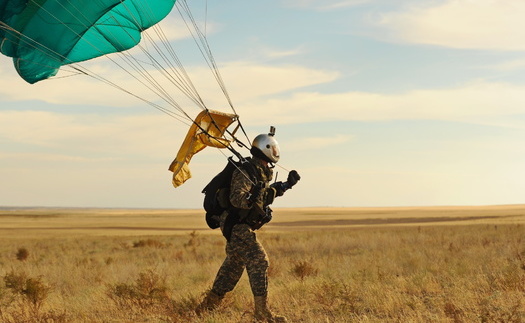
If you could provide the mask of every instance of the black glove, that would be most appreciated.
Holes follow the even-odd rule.
[[[288,188],[292,188],[293,186],[297,184],[301,177],[300,176],[296,170],[293,170],[289,172],[287,180],[287,184]]]
[[[277,182],[273,183],[270,187],[275,189],[276,193],[275,196],[282,196],[287,190],[293,188],[291,187],[297,184],[297,183],[300,179],[300,175],[294,170],[293,170],[289,172],[288,176],[287,181],[283,182]]]

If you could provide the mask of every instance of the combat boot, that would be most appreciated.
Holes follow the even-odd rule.
[[[220,304],[224,296],[220,296],[216,294],[212,291],[210,290],[202,301],[197,307],[194,312],[198,315],[202,315],[201,314],[207,311],[212,311],[217,308]]]
[[[268,307],[267,302],[267,295],[265,296],[255,296],[254,299],[255,305],[255,309],[254,316],[255,322],[259,322],[280,323],[287,322],[287,319],[283,316],[276,315],[271,312]]]

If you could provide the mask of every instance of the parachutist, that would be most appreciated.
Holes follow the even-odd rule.
[[[197,314],[217,308],[226,293],[232,291],[238,282],[245,268],[248,274],[251,288],[254,297],[255,309],[254,314],[256,321],[271,322],[287,322],[286,318],[275,314],[270,311],[268,305],[268,275],[269,261],[265,250],[257,239],[254,231],[260,228],[272,219],[272,211],[269,205],[273,203],[275,197],[283,195],[285,191],[293,187],[300,180],[300,176],[295,170],[291,171],[286,182],[276,182],[270,185],[273,175],[273,164],[278,162],[280,155],[279,145],[274,137],[275,130],[272,126],[270,133],[258,135],[254,140],[250,151],[253,157],[248,160],[255,172],[248,172],[245,167],[237,168],[233,173],[229,190],[229,197],[230,207],[220,215],[220,227],[227,241],[226,248],[226,257],[217,274],[212,287],[196,310]]]

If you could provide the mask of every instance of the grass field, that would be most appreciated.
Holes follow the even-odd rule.
[[[316,208],[275,210],[272,222],[257,233],[270,257],[270,305],[275,311],[287,316],[291,322],[525,322],[525,205],[508,206],[409,208]],[[246,275],[217,311],[196,318],[192,310],[210,285],[224,257],[224,240],[218,231],[207,229],[201,210],[165,210],[1,208],[0,216],[0,322],[250,322],[253,302]]]

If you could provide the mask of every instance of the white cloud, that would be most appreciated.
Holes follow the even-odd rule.
[[[339,76],[338,72],[311,69],[306,67],[292,65],[278,66],[260,65],[247,62],[236,62],[226,65],[222,70],[228,87],[236,96],[233,98],[241,102],[248,101],[273,94],[277,94],[313,85],[327,83],[336,80]]]
[[[168,41],[180,40],[192,37],[189,32],[187,27],[181,19],[177,12],[175,15],[175,10],[158,24],[153,26],[149,29],[142,33],[142,37],[143,41],[142,45],[147,45],[144,43],[152,41],[156,43]],[[206,27],[210,29],[206,31],[212,31],[215,29],[213,25],[210,24]]]
[[[328,3],[321,7],[323,9],[328,10],[332,10],[360,5],[371,2],[370,0],[342,0],[340,1],[335,1],[332,3]]]
[[[117,107],[135,106],[144,103],[133,96],[112,87],[98,80],[82,75],[66,78],[45,80],[32,85],[25,83],[16,73],[13,67],[3,60],[7,60],[3,56],[0,60],[0,96],[11,101],[22,100],[38,100],[56,104],[74,105],[78,104],[87,105],[97,105]],[[219,68],[228,90],[232,95],[233,103],[240,103],[273,94],[280,93],[312,85],[330,82],[334,80],[340,75],[336,72],[319,70],[293,65],[274,66],[258,64],[251,62],[229,62]],[[173,110],[169,105],[159,101],[159,97],[125,72],[116,68],[114,63],[96,60],[85,65],[96,75],[100,75],[109,79],[116,84],[130,92],[148,100],[162,105]],[[196,67],[188,66],[187,71],[199,92],[209,107],[227,107],[226,102],[222,93],[210,70],[206,67]],[[150,74],[175,100],[186,112],[188,106],[194,106],[170,83],[162,76],[160,71],[154,70]],[[189,109],[190,115],[197,114],[196,110]],[[138,73],[132,73],[138,77]]]
[[[301,54],[305,51],[302,48],[283,50],[279,50],[267,48],[260,48],[256,51],[258,51],[258,53],[262,53],[265,57],[272,58],[281,58],[285,57],[296,56]]]
[[[0,141],[4,141],[3,145],[4,151],[3,158],[13,158],[12,153],[6,153],[11,145],[24,144],[33,147],[42,147],[44,151],[57,153],[54,158],[62,159],[66,156],[75,159],[88,155],[90,159],[119,158],[123,156],[146,156],[150,158],[166,157],[166,155],[174,156],[184,137],[187,127],[178,122],[159,114],[150,115],[118,116],[81,114],[70,115],[51,112],[33,111],[0,111]],[[41,158],[49,160],[49,156],[44,154]]]
[[[73,162],[77,163],[104,162],[113,161],[117,158],[106,157],[102,157],[98,158],[91,157],[73,156],[65,154],[38,153],[0,153],[0,160],[7,161],[11,160],[18,164],[23,160],[34,162],[48,162],[52,163]]]
[[[286,145],[288,147],[287,150],[291,152],[295,151],[308,150],[312,151],[328,147],[341,145],[346,143],[354,138],[349,135],[337,134],[337,135],[321,137],[309,137],[298,139],[294,141],[287,142]]]
[[[270,119],[275,124],[349,120],[437,119],[484,123],[494,119],[499,126],[507,122],[497,116],[525,114],[525,86],[502,83],[476,82],[452,88],[417,90],[395,94],[387,94],[364,92],[321,93],[304,91],[298,93],[297,88],[334,81],[339,73],[294,66],[270,66],[254,64],[250,62],[234,62],[225,65],[221,70],[236,107],[244,123],[254,126],[268,123]],[[182,137],[187,129],[187,125],[160,114],[131,116],[71,115],[47,112],[3,111],[0,120],[0,135],[15,142],[26,142],[48,147],[70,141],[88,147],[94,143],[105,146],[113,145],[124,151],[138,151],[133,145],[142,146],[145,152],[152,155],[170,145],[168,141]],[[0,95],[15,100],[41,100],[63,104],[94,104],[110,106],[137,105],[136,99],[109,87],[82,77],[44,81],[35,85],[24,84],[12,71],[7,71],[8,77],[0,78]],[[209,100],[209,107],[228,112],[227,105],[219,103],[219,96],[208,95],[216,85],[204,82],[197,85]],[[199,80],[209,73],[205,68],[197,68],[191,71]],[[318,138],[308,144],[321,145],[333,142],[333,138]],[[158,136],[158,131],[165,132],[175,129],[180,132]],[[188,112],[192,117],[200,111],[189,108]],[[125,84],[128,80],[122,75],[117,77]],[[0,64],[2,72],[6,71],[5,64]],[[172,145],[174,152],[178,147],[178,142]],[[515,128],[523,125],[514,123]],[[340,136],[339,140],[349,140]],[[281,93],[281,96],[269,96]],[[145,113],[152,111],[145,109]]]
[[[517,60],[512,60],[506,61],[491,65],[481,67],[479,68],[485,69],[489,69],[501,71],[513,71],[525,69],[525,59],[515,59]]]
[[[337,0],[323,1],[321,2],[313,0],[285,0],[286,5],[293,7],[305,8],[319,10],[332,10],[360,5],[374,1],[372,0]]]
[[[237,83],[232,93],[242,93],[241,101],[246,103],[236,107],[245,122],[252,124],[267,123],[267,118],[261,119],[261,112],[280,123],[297,123],[317,121],[346,120],[388,120],[411,119],[435,119],[464,120],[475,117],[517,114],[525,113],[524,86],[499,83],[477,82],[454,88],[442,89],[417,90],[398,94],[385,94],[365,92],[348,92],[329,94],[313,92],[297,92],[290,96],[265,100],[263,95],[286,89],[287,82],[283,79],[279,79],[271,86],[259,89],[255,81],[245,84]],[[162,121],[173,120],[162,115],[126,117],[86,115],[61,115],[48,112],[18,112],[2,112],[2,133],[16,134],[19,141],[23,141],[26,135],[35,134],[31,139],[41,142],[52,142],[66,130],[71,134],[91,133],[101,139],[105,136],[112,137],[111,129],[127,129],[131,132],[134,127],[146,128]],[[262,84],[270,84],[272,77],[271,72],[260,78]],[[54,131],[41,133],[37,132],[44,127]],[[185,124],[175,121],[178,127],[186,128]],[[224,105],[221,110],[229,111]],[[95,129],[85,129],[85,127],[95,127]]]
[[[252,124],[262,122],[255,111],[263,111],[280,124],[322,121],[353,120],[390,120],[413,119],[435,119],[474,122],[480,117],[485,120],[489,117],[517,114],[525,114],[525,86],[497,83],[476,82],[455,88],[441,89],[417,90],[399,94],[386,94],[362,92],[353,92],[326,94],[311,92],[295,93],[293,96],[281,99],[273,99],[244,107],[244,120]]]
[[[525,21],[522,17],[525,13],[525,2],[520,0],[508,0],[504,1],[490,0],[448,0],[444,1],[433,2],[429,5],[413,5],[401,11],[382,14],[379,24],[390,32],[390,38],[407,42],[436,45],[457,48],[487,49],[496,50],[525,50],[525,43],[521,40],[525,39]]]

